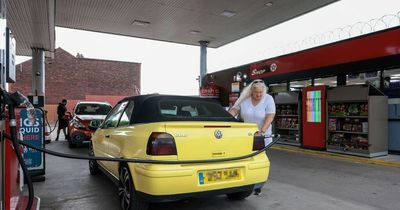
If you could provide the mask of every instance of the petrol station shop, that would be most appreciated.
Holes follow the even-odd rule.
[[[277,108],[273,128],[274,132],[282,135],[280,143],[333,152],[366,157],[373,157],[386,155],[390,152],[400,152],[399,132],[400,124],[400,80],[400,42],[398,38],[400,34],[400,27],[389,29],[293,53],[248,64],[208,74],[208,85],[201,87],[201,94],[205,97],[216,97],[228,109],[238,98],[243,87],[253,79],[262,79],[269,87],[269,93],[274,97]]]

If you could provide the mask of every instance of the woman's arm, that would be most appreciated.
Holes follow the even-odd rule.
[[[266,114],[264,121],[264,123],[260,131],[263,133],[265,133],[267,131],[271,124],[274,118],[275,114],[276,113],[268,113],[270,114]]]

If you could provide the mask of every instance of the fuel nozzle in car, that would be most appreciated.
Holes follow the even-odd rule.
[[[2,89],[1,90],[1,94],[2,98],[1,103],[3,108],[6,104],[7,105],[15,107],[25,107],[27,110],[28,114],[28,118],[31,123],[34,124],[36,118],[35,115],[35,109],[33,105],[29,102],[28,98],[18,91],[15,92],[11,94],[6,91]]]
[[[28,117],[29,122],[33,125],[35,123],[36,117],[35,109],[33,105],[30,102],[28,98],[18,91],[15,92],[11,94],[12,99],[16,102],[17,107],[25,107],[27,111]]]

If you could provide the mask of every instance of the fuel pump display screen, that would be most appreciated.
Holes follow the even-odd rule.
[[[320,123],[321,121],[321,91],[319,90],[317,91],[308,91],[307,94],[306,108],[307,112],[307,122],[316,122]]]

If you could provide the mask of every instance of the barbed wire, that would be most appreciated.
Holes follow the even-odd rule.
[[[374,19],[364,22],[358,22],[351,25],[348,25],[341,28],[336,28],[330,31],[324,33],[313,35],[309,37],[302,40],[293,42],[275,47],[265,49],[263,54],[271,54],[275,56],[283,55],[327,44],[363,35],[387,29],[395,27],[400,26],[400,11],[396,14],[391,14],[385,15],[379,18]]]

